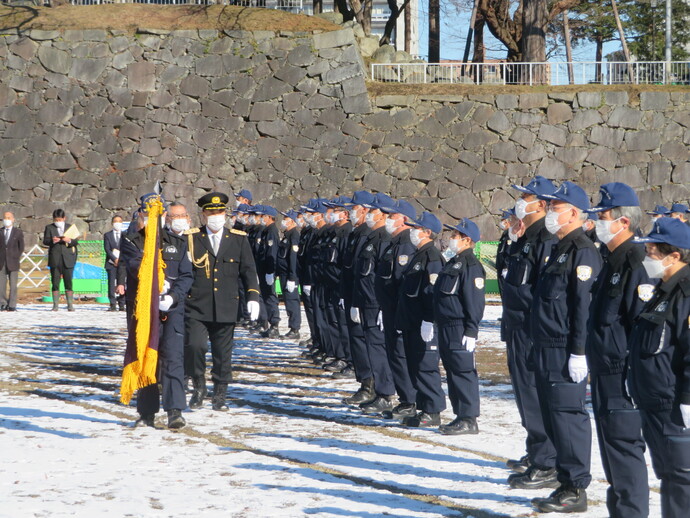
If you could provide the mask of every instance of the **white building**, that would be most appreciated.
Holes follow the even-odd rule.
[[[372,35],[383,36],[384,29],[390,15],[390,9],[386,0],[373,0],[372,15]],[[411,14],[411,29],[410,54],[415,56],[419,54],[419,11],[418,0],[411,0],[408,6]],[[397,50],[405,50],[404,44],[405,26],[405,14],[401,13],[397,21],[396,28],[392,36],[392,40]],[[402,1],[398,0],[398,6],[402,5]]]

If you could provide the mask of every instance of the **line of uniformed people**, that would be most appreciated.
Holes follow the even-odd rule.
[[[690,290],[690,229],[679,216],[687,211],[676,205],[671,210],[658,206],[648,214],[656,218],[649,237],[639,238],[642,214],[634,189],[618,181],[600,186],[600,203],[591,209],[586,192],[571,182],[563,182],[557,190],[550,180],[537,176],[524,186],[513,185],[520,195],[513,210],[503,215],[508,224],[500,271],[503,306],[501,333],[507,347],[509,369],[523,426],[527,432],[525,457],[507,463],[516,472],[507,479],[511,487],[521,489],[556,488],[549,497],[531,500],[540,512],[583,512],[587,510],[586,489],[591,480],[591,427],[585,404],[587,377],[589,371],[594,415],[602,462],[608,483],[607,506],[610,517],[646,517],[649,513],[649,486],[644,451],[649,446],[656,475],[661,479],[662,517],[686,516],[690,498]],[[594,220],[595,234],[588,237],[583,226],[587,219]]]

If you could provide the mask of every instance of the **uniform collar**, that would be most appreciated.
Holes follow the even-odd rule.
[[[663,282],[659,284],[659,290],[669,294],[675,288],[677,284],[686,279],[690,279],[690,266],[686,265],[677,272],[667,281]]]
[[[580,227],[575,229],[558,241],[557,245],[558,249],[564,249],[570,246],[573,241],[579,237],[584,236],[584,231],[582,227]]]
[[[621,266],[625,262],[628,252],[636,245],[634,241],[634,236],[631,236],[630,238],[623,242],[612,252],[607,256],[607,260],[611,265],[612,267],[617,268]],[[602,243],[602,247],[607,245],[603,244]]]
[[[525,230],[523,237],[531,241],[535,239],[538,234],[545,228],[545,216],[534,222]]]

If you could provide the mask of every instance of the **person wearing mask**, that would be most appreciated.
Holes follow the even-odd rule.
[[[533,341],[538,396],[547,435],[555,447],[558,488],[547,498],[534,498],[531,503],[541,512],[583,512],[587,510],[586,489],[591,481],[591,427],[589,415],[585,407],[588,368],[585,353],[585,346],[592,286],[601,268],[601,257],[593,242],[586,236],[582,228],[589,208],[589,198],[582,188],[566,180],[554,193],[540,196],[549,200],[549,209],[545,221],[546,229],[559,239],[553,247],[546,265],[541,269],[534,296],[530,318],[531,337]]]
[[[238,193],[234,193],[235,201],[235,206],[236,208],[243,204],[251,207],[253,198],[251,192],[247,189],[241,189]]]
[[[670,215],[670,209],[664,206],[660,205],[656,205],[654,209],[645,213],[651,217],[652,223],[661,217],[668,216]]]
[[[167,228],[176,235],[181,236],[191,228],[191,219],[186,209],[185,205],[179,202],[173,201],[168,206],[165,220]]]
[[[279,243],[277,259],[277,274],[280,281],[288,319],[289,331],[282,337],[286,339],[299,340],[301,323],[300,298],[298,290],[299,283],[298,270],[298,260],[300,233],[297,224],[297,214],[294,209],[280,214],[284,215],[280,225],[283,235]]]
[[[121,216],[116,215],[111,219],[112,229],[104,234],[103,244],[106,257],[105,267],[108,279],[108,285],[109,311],[124,311],[125,307],[125,298],[115,292],[115,288],[117,283],[117,271],[119,262],[122,234],[123,236],[123,220]]]
[[[474,352],[476,347],[479,324],[483,316],[485,301],[485,271],[479,260],[474,254],[474,246],[480,239],[480,231],[476,224],[467,218],[463,218],[456,226],[444,225],[452,231],[449,241],[449,248],[455,255],[444,265],[433,287],[434,320],[438,331],[438,341],[440,354],[446,374],[449,398],[456,418],[451,422],[439,427],[440,432],[445,435],[479,434],[477,418],[480,414],[480,403],[478,377]]]
[[[647,467],[644,456],[645,446],[641,431],[641,418],[625,389],[628,366],[628,339],[635,321],[654,292],[655,281],[650,280],[642,264],[645,254],[644,245],[635,242],[634,237],[639,228],[642,216],[638,198],[633,189],[625,183],[613,182],[600,187],[601,199],[598,205],[589,210],[598,214],[596,229],[598,240],[608,249],[602,269],[593,287],[586,346],[587,361],[591,374],[591,395],[602,465],[609,485],[606,502],[610,518],[643,518],[649,515],[649,493]]]
[[[2,237],[0,237],[0,311],[16,311],[17,303],[17,296],[18,276],[21,258],[24,251],[24,236],[22,230],[16,227],[14,214],[10,211],[6,211],[3,216],[3,220]],[[9,297],[7,290],[9,280]]]
[[[669,214],[668,214],[671,218],[678,219],[684,223],[689,224],[688,217],[688,213],[690,213],[688,206],[680,203],[674,203],[669,210]]]
[[[412,228],[410,235],[411,242],[417,249],[402,277],[395,325],[402,333],[408,367],[413,385],[416,390],[416,402],[417,414],[412,417],[405,417],[402,421],[403,425],[410,427],[438,427],[441,423],[440,414],[446,407],[445,395],[443,391],[439,365],[439,352],[434,336],[433,289],[444,263],[442,255],[433,243],[442,229],[442,224],[435,215],[424,211],[417,220],[409,223]]]
[[[192,378],[193,390],[189,403],[190,408],[200,408],[207,393],[206,384],[206,355],[210,340],[213,365],[211,375],[214,386],[212,401],[213,410],[223,411],[228,409],[226,402],[228,384],[232,379],[232,354],[235,323],[238,315],[238,278],[242,278],[248,299],[247,306],[253,320],[258,318],[259,283],[246,232],[225,228],[228,196],[217,191],[201,196],[197,203],[202,212],[203,228],[188,231],[188,248],[193,267],[194,278],[191,290],[186,302],[185,329],[187,340],[185,355],[185,374]]]
[[[510,254],[511,246],[514,241],[511,238],[509,230],[514,223],[514,219],[515,215],[513,209],[503,209],[499,226],[501,233],[497,247],[495,264],[496,268],[499,291],[500,296],[503,292],[503,286],[507,272],[506,264],[508,255]]]
[[[514,209],[516,219],[509,231],[516,241],[507,260],[507,273],[504,288],[501,336],[506,345],[508,368],[522,425],[526,432],[526,454],[520,459],[508,459],[507,466],[515,473],[507,479],[511,487],[522,489],[538,489],[557,486],[555,466],[555,449],[545,430],[536,384],[535,367],[532,354],[533,346],[529,325],[534,294],[541,271],[546,264],[557,238],[545,228],[545,216],[548,203],[539,197],[556,191],[552,182],[542,176],[535,176],[526,186],[512,185],[520,194]]]
[[[261,257],[263,246],[263,235],[265,227],[263,223],[264,205],[258,204],[250,207],[249,212],[249,227],[247,228],[248,238],[255,264],[257,268],[261,261]],[[268,326],[267,321],[267,312],[263,297],[259,295],[259,306],[260,308],[258,317],[250,328],[253,332],[260,333],[266,330]]]
[[[661,481],[661,518],[685,518],[690,507],[690,267],[690,228],[677,219],[662,218],[657,220],[648,236],[637,240],[646,244],[646,256],[643,260],[643,266],[650,278],[660,280],[650,300],[637,319],[628,338],[630,368],[627,386],[634,402],[641,414],[643,436],[649,448],[655,474]]]
[[[300,236],[298,256],[298,277],[300,281],[301,289],[300,299],[303,305],[310,333],[309,336],[300,342],[300,346],[304,346],[308,349],[302,352],[302,357],[309,357],[318,351],[318,346],[314,344],[314,337],[317,333],[314,321],[314,313],[311,301],[311,287],[313,282],[309,265],[312,244],[314,240],[315,234],[314,230],[309,222],[310,216],[304,209],[300,208],[296,222],[300,230]],[[313,204],[314,200],[312,198],[306,205]]]
[[[280,316],[275,286],[277,257],[280,240],[279,232],[275,222],[278,211],[273,207],[264,204],[261,219],[264,228],[261,238],[261,246],[259,250],[257,266],[261,296],[266,310],[265,328],[260,332],[260,336],[265,338],[276,339],[280,337],[279,330]]]
[[[51,273],[51,281],[53,304],[52,311],[58,311],[60,288],[60,280],[64,282],[65,293],[68,311],[74,311],[73,302],[73,287],[72,282],[74,269],[78,255],[78,239],[72,237],[71,226],[68,230],[65,225],[66,217],[63,209],[58,208],[53,211],[53,222],[45,227],[43,241],[43,245],[49,248],[48,253],[48,263]]]

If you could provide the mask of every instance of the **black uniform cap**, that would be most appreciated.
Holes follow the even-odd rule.
[[[211,192],[201,197],[197,202],[198,206],[202,209],[227,209],[227,204],[229,197],[225,194],[218,192]]]

